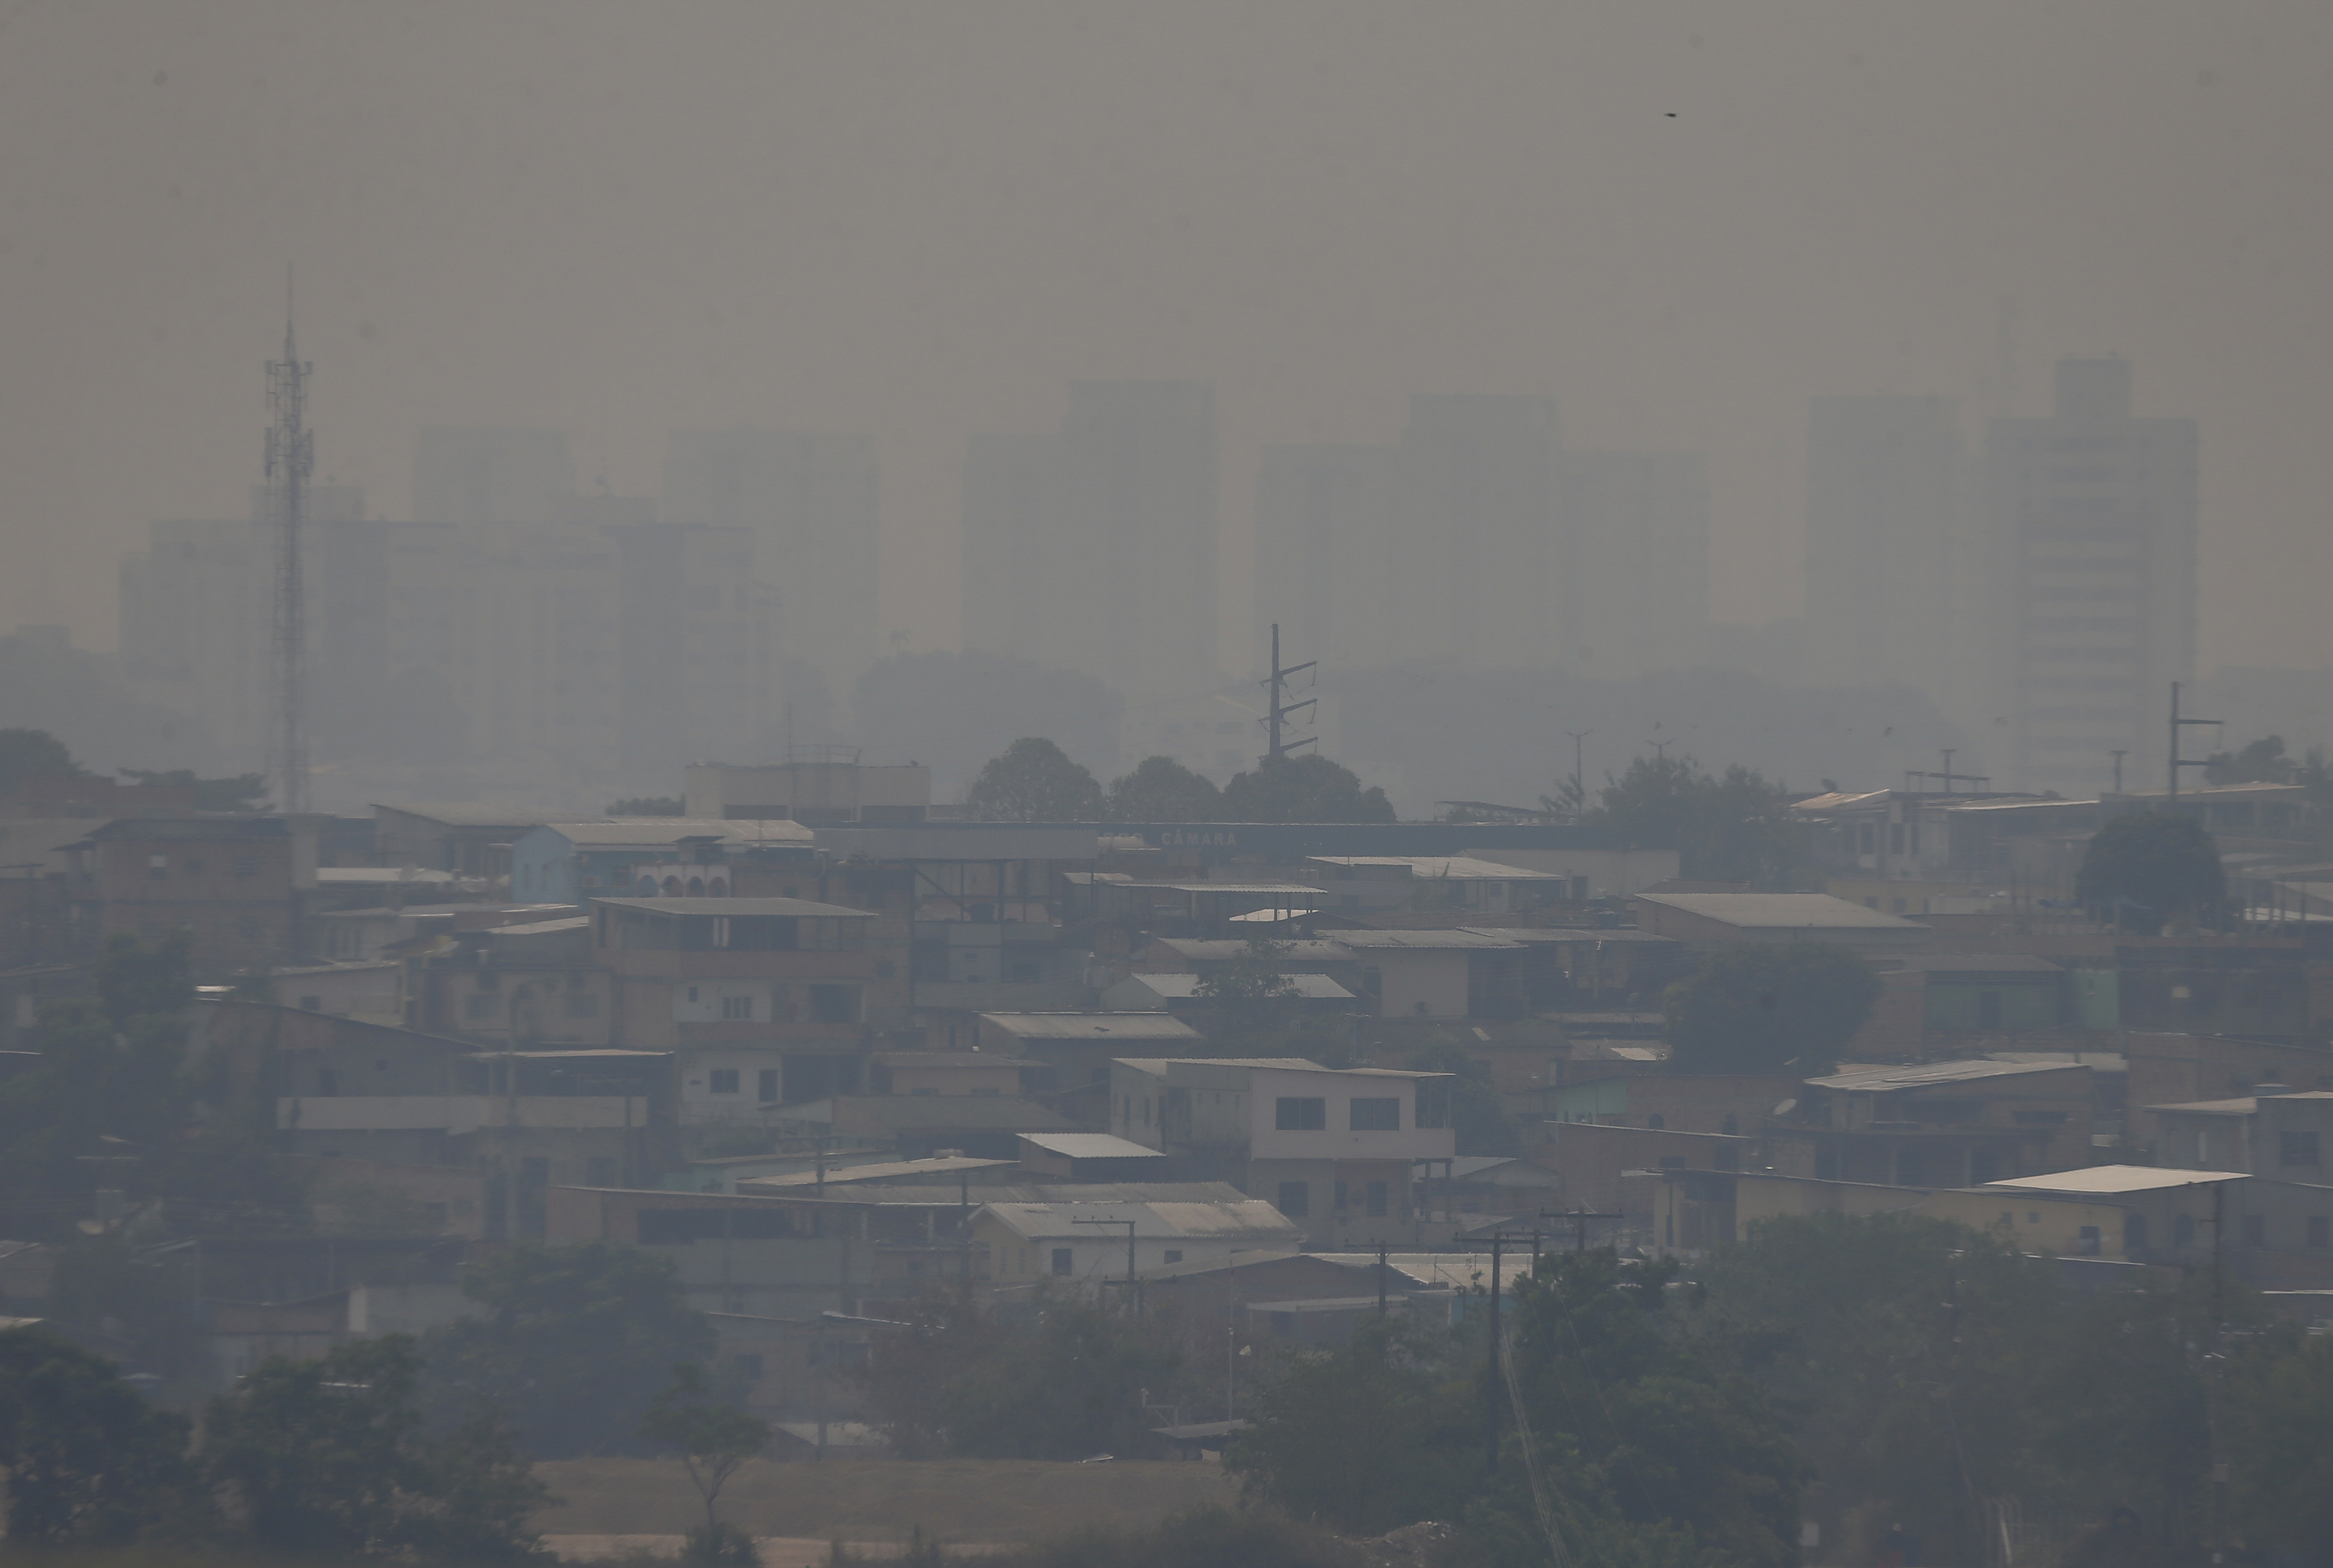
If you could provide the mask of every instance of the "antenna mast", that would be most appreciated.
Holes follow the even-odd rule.
[[[265,443],[265,473],[279,530],[272,649],[277,705],[274,751],[269,765],[277,783],[281,809],[287,815],[309,810],[309,777],[305,728],[305,641],[302,548],[304,491],[313,465],[313,436],[304,426],[305,383],[313,368],[299,359],[294,340],[287,268],[287,317],[283,360],[266,364],[268,406],[273,418]]]
[[[1307,699],[1291,704],[1284,701],[1288,677],[1317,669],[1317,660],[1285,668],[1280,664],[1280,626],[1274,622],[1272,626],[1271,674],[1265,684],[1269,694],[1268,715],[1263,722],[1268,731],[1268,751],[1264,760],[1276,760],[1301,746],[1317,743],[1317,734],[1291,741],[1283,740],[1283,731],[1289,720],[1307,708],[1317,708],[1317,699]]]

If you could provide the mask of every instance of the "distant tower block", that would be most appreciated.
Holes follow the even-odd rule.
[[[304,425],[305,383],[313,368],[298,359],[288,297],[283,359],[266,365],[269,406],[274,418],[265,444],[265,469],[278,528],[272,654],[276,701],[270,770],[278,786],[280,808],[288,814],[310,810],[306,726],[305,623],[302,540],[304,492],[313,466],[313,437]]]

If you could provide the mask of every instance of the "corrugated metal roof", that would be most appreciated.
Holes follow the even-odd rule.
[[[1214,961],[1240,958],[1251,951],[1248,941],[1224,939],[1154,938],[1152,945],[1162,947],[1190,961]],[[1337,961],[1349,958],[1326,939],[1298,939],[1274,944],[1282,949],[1282,961]]]
[[[873,1181],[900,1181],[919,1176],[954,1176],[960,1172],[988,1171],[1013,1169],[1014,1162],[952,1156],[902,1162],[898,1161],[830,1167],[821,1178],[816,1170],[739,1179],[738,1188],[788,1190],[802,1188],[815,1190],[821,1182],[828,1187]]]
[[[795,1187],[763,1191],[759,1184],[775,1178],[744,1178],[736,1182],[742,1193],[788,1201],[895,1205],[956,1209],[968,1198],[974,1206],[1002,1203],[1051,1204],[1062,1202],[1175,1200],[1199,1202],[1240,1201],[1246,1196],[1226,1182],[1065,1182],[1058,1181],[999,1181],[993,1173],[988,1178],[931,1183],[927,1185],[869,1184],[844,1193],[830,1192],[822,1200]]]
[[[1911,932],[1929,929],[1920,924],[1825,894],[1638,894],[1637,899],[1735,926],[1830,929],[1881,929]]]
[[[1123,1238],[1123,1231],[1113,1229],[1132,1222],[1135,1237],[1164,1238],[1293,1238],[1301,1235],[1301,1229],[1264,1200],[1245,1198],[1235,1200],[1203,1201],[1068,1201],[1046,1203],[991,1203],[986,1211],[1014,1232],[1032,1239]]]
[[[1899,1066],[1866,1067],[1804,1081],[1815,1086],[1858,1092],[1884,1092],[2024,1075],[2070,1070],[2076,1064],[2062,1062],[2023,1062],[1986,1059],[1973,1059],[1945,1063]]]
[[[1356,951],[1416,950],[1519,950],[1522,944],[1504,937],[1469,928],[1340,931],[1333,940],[1338,945]]]
[[[1120,984],[1138,982],[1166,999],[1195,999],[1202,995],[1198,988],[1208,978],[1194,973],[1135,974]],[[1286,973],[1280,977],[1290,984],[1292,995],[1307,999],[1352,999],[1352,993],[1325,975],[1304,973]]]
[[[523,830],[548,824],[601,820],[588,814],[545,811],[506,805],[429,802],[399,804],[376,802],[372,809],[392,811],[449,827],[507,827]]]
[[[815,841],[813,830],[792,820],[659,817],[638,817],[546,824],[573,844],[596,847],[667,847],[687,838],[714,838],[729,846],[747,846],[757,844],[807,846]]]
[[[1641,943],[1677,945],[1676,939],[1629,928],[1599,929],[1581,928],[1494,927],[1463,928],[1501,937],[1522,945],[1581,945],[1606,942]]]
[[[1980,1190],[2008,1189],[2026,1191],[2105,1195],[2141,1192],[2248,1179],[2247,1173],[2180,1170],[2125,1165],[2107,1165],[2047,1174],[2008,1179],[1981,1185]]]
[[[1087,1039],[1105,1041],[1191,1040],[1201,1038],[1199,1032],[1179,1020],[1162,1014],[1135,1013],[982,1013],[979,1019],[1021,1039]]]
[[[1357,867],[1368,865],[1404,865],[1409,867],[1414,880],[1570,881],[1565,874],[1532,870],[1474,856],[1315,856],[1307,857],[1311,863]]]
[[[1163,1159],[1162,1152],[1115,1135],[1103,1133],[1022,1133],[1021,1141],[1050,1152],[1075,1160],[1098,1159]]]
[[[593,904],[670,916],[725,915],[737,917],[773,916],[809,918],[875,918],[874,913],[805,900],[780,898],[708,898],[659,897],[652,898],[594,898]]]
[[[576,916],[528,923],[481,928],[484,933],[492,936],[537,936],[560,932],[585,931],[590,923],[589,915]]]
[[[2062,974],[2066,970],[2063,965],[2036,956],[2019,954],[1917,953],[1882,960],[1892,968],[1925,972],[1963,972]]]

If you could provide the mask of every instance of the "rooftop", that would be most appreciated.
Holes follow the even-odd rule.
[[[674,917],[711,915],[738,917],[773,916],[777,917],[873,919],[873,912],[804,900],[782,898],[710,898],[658,897],[654,898],[595,898],[596,904]]]
[[[1563,874],[1532,870],[1472,856],[1314,856],[1307,857],[1310,863],[1336,866],[1356,867],[1407,867],[1414,879],[1570,881]]]
[[[1299,1228],[1263,1199],[1244,1199],[1195,1202],[1169,1200],[1069,1200],[1038,1203],[990,1203],[986,1211],[1015,1233],[1032,1238],[1122,1239],[1123,1232],[1116,1229],[1132,1223],[1135,1238],[1181,1238],[1216,1237],[1274,1237],[1292,1238],[1301,1234]]]
[[[2151,1111],[2237,1116],[2253,1114],[2257,1110],[2261,1097],[2282,1100],[2333,1101],[2333,1091],[2310,1091],[2266,1096],[2245,1096],[2218,1100],[2160,1104],[2146,1107]]]
[[[1181,1021],[1161,1013],[1107,1013],[1062,1012],[1059,1013],[979,1013],[979,1020],[1013,1037],[1025,1039],[1155,1040],[1195,1040],[1201,1038],[1199,1032]]]
[[[1021,1141],[1045,1152],[1075,1160],[1127,1159],[1163,1159],[1162,1152],[1109,1133],[1021,1133]]]
[[[2078,1064],[2063,1061],[2009,1061],[1988,1059],[1973,1059],[1925,1065],[1858,1067],[1826,1076],[1805,1079],[1811,1085],[1853,1092],[1887,1092],[2031,1074],[2067,1071]]]
[[[727,846],[748,846],[756,844],[810,845],[814,841],[813,830],[792,820],[662,817],[631,817],[546,824],[576,846],[596,847],[659,847],[676,845],[687,838],[713,838]]]
[[[1975,1190],[2014,1190],[2026,1191],[2105,1195],[2142,1192],[2249,1179],[2246,1173],[2176,1170],[2127,1165],[2107,1165],[2049,1174],[2009,1179],[1982,1185]]]
[[[1927,929],[1920,924],[1825,894],[1638,894],[1637,899],[1733,926],[1770,928],[1859,929],[1912,932]]]
[[[1334,940],[1339,946],[1356,951],[1430,950],[1515,950],[1522,944],[1502,934],[1464,928],[1440,929],[1355,930],[1339,932]]]
[[[919,1177],[950,1177],[965,1173],[1012,1170],[1013,1162],[955,1156],[939,1156],[927,1159],[830,1166],[821,1176],[816,1170],[741,1179],[738,1185],[760,1192],[767,1189],[819,1188],[873,1181],[906,1181]]]
[[[1198,989],[1206,978],[1195,973],[1177,972],[1162,974],[1140,974],[1129,976],[1128,982],[1138,982],[1166,999],[1199,999],[1203,995]],[[1284,973],[1281,978],[1289,984],[1292,995],[1306,999],[1327,1000],[1351,999],[1354,994],[1325,975],[1308,973]]]
[[[565,823],[598,819],[583,814],[550,811],[498,804],[420,802],[417,803],[373,803],[374,811],[391,811],[449,827],[505,827],[522,831],[552,823]]]

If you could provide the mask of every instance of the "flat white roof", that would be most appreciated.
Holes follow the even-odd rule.
[[[2064,1061],[2031,1062],[1974,1059],[1961,1061],[1904,1066],[1866,1067],[1805,1080],[1809,1085],[1848,1091],[1883,1092],[1976,1081],[1989,1078],[2069,1070],[2079,1064]]]
[[[2248,1173],[2180,1170],[2126,1165],[2107,1165],[2041,1175],[2015,1178],[1983,1184],[1975,1190],[2012,1190],[2041,1193],[2053,1192],[2105,1196],[2144,1192],[2248,1179]]]

